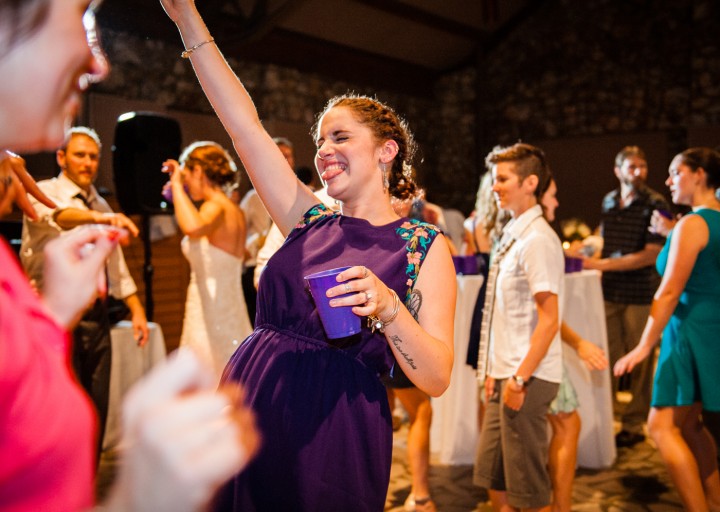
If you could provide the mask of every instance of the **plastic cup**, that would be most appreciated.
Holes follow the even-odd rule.
[[[455,268],[456,274],[462,274],[463,272],[462,264],[462,260],[460,256],[452,256],[452,260]]]
[[[463,260],[462,266],[464,275],[475,275],[479,273],[477,258],[473,255],[462,256]]]
[[[468,255],[464,256],[452,256],[453,263],[455,267],[456,274],[467,275],[474,275],[479,273],[477,258],[473,255]]]
[[[583,260],[580,258],[565,256],[565,273],[571,273],[578,272],[582,271],[582,266]]]
[[[308,284],[312,296],[315,303],[327,337],[333,339],[346,337],[359,333],[361,329],[360,317],[352,313],[352,306],[330,307],[330,298],[326,296],[326,290],[340,284],[336,280],[336,275],[351,267],[347,266],[310,274],[304,278]],[[351,294],[345,294],[333,298],[343,297]]]
[[[169,203],[173,203],[173,195],[172,188],[170,187],[169,187],[162,189],[161,194],[165,200],[166,199]],[[186,194],[189,194],[189,189],[187,185],[182,186],[184,189]]]
[[[581,258],[575,258],[575,263],[574,261],[575,266],[575,268],[574,266],[576,272],[582,272],[583,270],[583,259]]]

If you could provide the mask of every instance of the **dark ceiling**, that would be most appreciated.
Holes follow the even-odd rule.
[[[430,95],[435,77],[459,67],[470,64],[499,41],[521,21],[535,11],[542,2],[529,0],[197,0],[197,6],[226,56],[271,63],[326,75],[338,79],[417,94]],[[157,0],[105,0],[98,16],[100,26],[179,43],[177,31]]]

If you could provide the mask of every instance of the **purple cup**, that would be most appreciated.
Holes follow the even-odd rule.
[[[666,218],[671,220],[672,218],[672,214],[668,210],[662,209],[658,209],[659,214]]]
[[[167,187],[169,188],[164,188],[161,193],[164,199],[166,199],[168,202],[173,203],[173,196],[172,187]],[[185,193],[189,195],[189,189],[187,185],[183,186]]]
[[[582,272],[583,270],[583,259],[581,258],[575,258],[575,263],[574,261],[575,266],[575,268],[574,266],[576,272]]]
[[[475,275],[479,274],[479,271],[477,259],[475,255],[468,255],[463,257],[463,264],[462,266],[464,275]]]
[[[463,273],[462,262],[462,257],[460,256],[452,256],[452,260],[454,265],[456,274],[461,274]]]
[[[582,266],[583,260],[580,258],[572,257],[565,255],[565,273],[571,273],[578,272],[582,271]]]
[[[340,284],[336,280],[336,275],[351,267],[347,266],[314,273],[304,277],[309,287],[312,296],[315,303],[327,337],[333,339],[346,337],[359,333],[361,329],[360,317],[352,313],[352,306],[330,307],[330,298],[326,296],[326,290]],[[333,298],[343,297],[351,294],[344,294]]]
[[[452,256],[454,267],[455,265],[456,274],[469,275],[474,275],[479,273],[477,258],[473,255],[469,255],[465,256]]]

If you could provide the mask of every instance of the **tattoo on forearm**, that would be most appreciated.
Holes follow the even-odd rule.
[[[402,341],[399,336],[395,335],[390,337],[390,340],[397,350],[403,357],[409,366],[413,369],[418,369],[413,359],[407,353],[403,351],[401,347]]]
[[[422,294],[420,290],[416,289],[411,292],[411,293],[409,298],[407,302],[407,308],[415,320],[418,321],[418,317],[420,308],[422,304]]]

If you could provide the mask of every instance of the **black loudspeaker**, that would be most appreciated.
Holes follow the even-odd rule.
[[[175,119],[153,112],[130,112],[120,116],[117,121],[113,148],[113,177],[118,201],[125,214],[149,214],[172,213],[172,208],[162,196],[162,189],[169,177],[161,171],[162,163],[169,158],[178,158],[182,139],[180,125]]]

